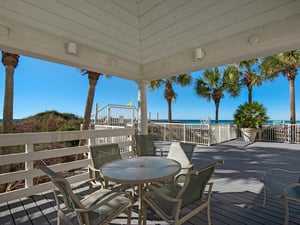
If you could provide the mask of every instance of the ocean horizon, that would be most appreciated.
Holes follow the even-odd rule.
[[[214,120],[209,120],[211,121],[206,120],[186,119],[173,119],[172,122],[175,123],[179,123],[194,124],[198,124],[210,122],[212,124],[216,124],[216,121]],[[290,124],[290,121],[288,120],[268,120],[267,124]],[[233,124],[233,120],[220,120],[219,119],[218,124]],[[168,120],[166,119],[163,119],[159,120],[150,120],[153,122],[168,122]],[[300,124],[300,121],[296,121],[297,124]]]

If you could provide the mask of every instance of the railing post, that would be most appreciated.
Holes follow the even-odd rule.
[[[167,136],[166,138],[167,132],[167,124],[164,124],[164,140],[167,140]]]
[[[212,145],[211,144],[211,139],[212,135],[211,126],[209,122],[208,124],[208,146]]]
[[[27,160],[29,161],[25,161],[25,170],[29,170],[28,171],[33,169],[33,160]],[[29,153],[33,152],[33,144],[25,144],[25,153]],[[33,179],[26,179],[25,177],[25,188],[32,187],[33,185]]]
[[[186,124],[184,124],[183,127],[183,137],[184,135],[183,140],[185,143],[186,141]]]

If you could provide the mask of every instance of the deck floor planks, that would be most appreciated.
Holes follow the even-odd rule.
[[[21,200],[19,199],[17,199],[9,202],[10,209],[11,215],[12,213],[13,220],[9,222],[11,222],[11,224],[24,225],[31,225],[31,224],[29,216],[24,207]]]
[[[21,200],[25,210],[29,216],[30,220],[31,221],[33,225],[49,225],[49,222],[43,214],[39,207],[36,203],[32,197],[28,198],[22,198]]]
[[[246,197],[248,193],[243,193],[244,198],[241,196],[237,196],[241,193],[235,193],[237,194],[227,195],[221,194],[218,196],[218,200],[222,203],[221,204],[225,202],[230,204],[228,208],[228,210],[232,211],[232,213],[240,213],[241,219],[245,221],[248,221],[247,224],[281,224],[282,221],[277,219],[276,218],[272,216],[271,218],[266,217],[266,214],[261,210],[263,209],[261,206],[257,207],[257,205],[252,203],[248,203],[248,201],[245,201],[247,197]]]
[[[0,224],[3,225],[10,225],[14,224],[14,220],[12,214],[13,216],[13,214],[9,208],[9,205],[5,202],[6,203],[1,203],[0,206]]]
[[[49,201],[47,197],[48,196],[40,195],[34,195],[32,197],[38,207],[41,211],[44,217],[45,217],[49,224],[54,225],[56,225],[57,212],[56,210]]]
[[[218,167],[212,180],[214,182],[211,206],[212,225],[279,225],[283,224],[284,216],[284,210],[282,204],[270,194],[268,195],[266,208],[262,208],[263,198],[263,187],[259,180],[268,168],[281,166],[285,169],[291,168],[300,170],[298,160],[300,157],[300,149],[292,145],[293,149],[289,149],[290,145],[282,144],[271,144],[268,149],[264,143],[261,148],[259,142],[245,146],[223,145],[204,147],[198,145],[193,159],[197,167],[201,167],[206,165],[213,161],[222,159],[225,160],[225,164]],[[30,198],[24,198],[6,203],[0,203],[0,225],[56,225],[56,207],[53,192],[47,194],[36,195]],[[300,204],[291,201],[289,205],[290,207],[290,225],[300,225]],[[207,225],[207,219],[206,210],[203,211],[184,223],[184,225]],[[163,225],[168,224],[150,214],[147,225]],[[113,225],[126,223],[126,218],[122,216],[112,222]],[[135,208],[132,214],[132,225],[137,224],[137,213]],[[76,218],[72,215],[72,222],[76,225]],[[62,220],[61,225],[67,225]],[[195,204],[188,208],[197,207]]]

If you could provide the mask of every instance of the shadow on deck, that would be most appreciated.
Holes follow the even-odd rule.
[[[262,184],[258,181],[267,169],[276,167],[291,170],[300,170],[299,162],[300,156],[300,145],[273,143],[266,143],[258,142],[250,144],[246,144],[240,141],[235,141],[209,147],[198,145],[193,158],[196,168],[202,167],[216,160],[225,160],[224,165],[218,167],[213,179],[214,183],[211,206],[212,225],[240,225],[244,224],[251,225],[278,225],[283,224],[284,216],[284,210],[282,204],[276,199],[269,195],[266,208],[262,208],[263,196]],[[5,203],[0,203],[0,225],[56,225],[56,217],[55,202],[52,192],[44,194],[40,194],[27,198],[19,199]],[[290,202],[290,225],[300,224],[300,204]],[[207,224],[206,212],[203,211],[184,224],[190,224],[201,225]],[[151,212],[147,224],[153,225],[166,224]],[[163,147],[165,152],[168,152],[169,142],[157,142],[158,147]],[[111,224],[125,224],[126,218],[120,217]],[[132,224],[137,224],[136,204],[132,216]],[[77,224],[74,215],[69,214],[68,216],[73,219],[73,224]]]

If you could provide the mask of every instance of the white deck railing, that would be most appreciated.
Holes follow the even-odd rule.
[[[87,139],[90,145],[111,142],[117,142],[122,150],[124,155],[133,148],[132,137],[135,133],[135,128],[125,128],[107,127],[102,129],[83,131],[47,132],[39,133],[28,133],[6,134],[0,135],[0,148],[12,146],[21,146],[24,150],[23,152],[4,155],[0,155],[0,166],[4,166],[17,163],[21,163],[25,164],[25,169],[20,170],[13,172],[0,174],[0,184],[4,184],[19,181],[23,181],[25,187],[8,192],[0,193],[0,202],[8,201],[14,199],[31,195],[52,189],[52,184],[48,183],[40,184],[34,184],[33,179],[44,175],[42,172],[34,167],[34,163],[39,160],[60,157],[89,152],[88,146],[81,146],[55,149],[39,151],[34,151],[34,145],[44,143],[60,142]],[[228,141],[239,137],[239,133],[236,127],[232,125],[187,124],[170,123],[155,123],[149,126],[149,134],[157,136],[159,140],[174,141],[192,142],[197,144],[210,145]],[[264,125],[257,136],[257,141],[266,141],[296,143],[300,143],[300,124],[295,125]],[[79,168],[86,168],[90,161],[88,157],[84,159],[63,163],[50,166],[56,171],[67,171]],[[69,178],[72,183],[81,181],[89,177],[87,171],[82,171]]]
[[[231,124],[194,124],[172,123],[158,123],[154,122],[149,125],[149,133],[154,136],[159,140],[172,141],[179,141],[190,142],[209,146],[215,144],[221,143],[235,139],[241,137],[239,129],[235,126]],[[256,140],[257,141],[291,143],[300,143],[300,124],[293,124],[295,125],[287,124],[280,125],[272,124],[264,125],[260,128]]]
[[[0,174],[0,184],[4,184],[19,181],[24,181],[24,187],[8,192],[0,193],[0,202],[3,202],[22,197],[33,195],[34,193],[38,193],[49,190],[53,188],[52,184],[48,183],[40,184],[34,184],[32,179],[44,175],[44,173],[38,169],[34,168],[35,161],[57,157],[70,156],[75,154],[86,153],[90,152],[88,146],[81,146],[64,148],[38,151],[34,150],[34,144],[60,142],[87,139],[89,144],[99,143],[99,140],[107,140],[113,138],[114,142],[118,142],[119,146],[124,148],[132,145],[131,136],[135,134],[135,129],[131,128],[123,128],[121,129],[99,130],[77,131],[52,132],[5,134],[0,135],[0,148],[11,146],[21,146],[25,151],[18,153],[4,155],[0,155],[0,166],[10,165],[16,163],[21,163],[25,164],[25,169],[13,172]],[[90,161],[89,157],[85,158],[85,159],[62,163],[51,166],[51,168],[58,172],[63,171],[67,171],[80,168],[86,168]],[[81,171],[79,174],[69,177],[70,183],[75,183],[87,179],[88,175],[87,171]]]
[[[263,125],[261,129],[260,129],[256,138],[256,140],[261,141],[275,142],[290,143],[295,143],[299,144],[300,142],[300,124],[292,124],[294,125],[288,124],[274,124],[270,125]]]
[[[220,143],[231,140],[237,138],[237,129],[235,126],[227,124],[211,125],[213,124],[194,124],[172,123],[151,123],[149,127],[149,134],[150,134],[160,139],[167,141],[177,141],[190,142],[198,144],[206,145],[211,146],[209,145]]]

